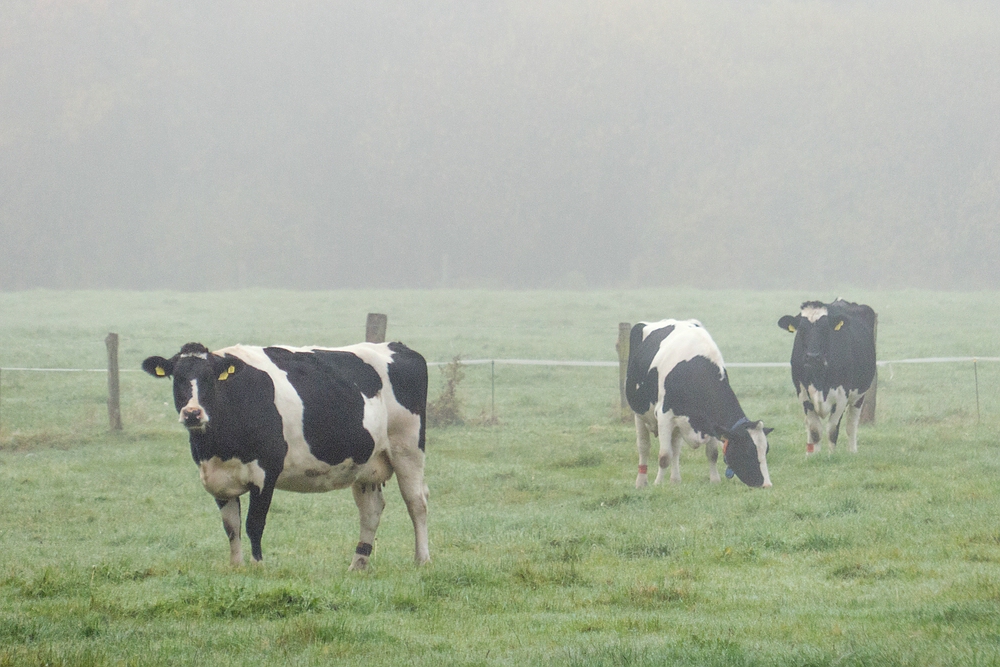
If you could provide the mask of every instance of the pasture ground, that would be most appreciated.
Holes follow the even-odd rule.
[[[264,565],[231,568],[217,507],[201,488],[170,398],[170,385],[134,371],[122,373],[124,433],[108,433],[104,374],[1,371],[0,384],[0,665],[364,664],[369,665],[1000,665],[1000,363],[978,363],[979,409],[971,364],[895,365],[880,368],[877,424],[861,428],[859,451],[804,456],[805,436],[787,369],[732,368],[730,378],[748,414],[774,427],[769,462],[774,489],[754,491],[735,481],[710,486],[703,451],[684,451],[681,484],[636,490],[634,428],[618,419],[617,368],[496,366],[496,425],[483,423],[492,408],[489,366],[468,367],[459,389],[468,424],[429,430],[427,451],[432,564],[415,568],[411,525],[392,480],[370,572],[346,572],[357,537],[357,514],[349,491],[315,495],[276,493],[264,538]],[[805,299],[839,296],[785,292],[651,290],[587,292],[460,291],[157,293],[37,292],[0,294],[0,367],[102,368],[106,332],[120,333],[122,369],[135,369],[148,354],[170,355],[191,339],[216,348],[235,342],[345,345],[363,338],[366,312],[387,312],[390,338],[404,341],[433,361],[482,358],[613,360],[618,321],[697,316],[712,333],[728,361],[787,361],[792,339],[775,324]],[[854,292],[841,295],[871,304],[879,314],[879,358],[1000,356],[1000,293]],[[431,368],[432,398],[440,391],[441,373]]]

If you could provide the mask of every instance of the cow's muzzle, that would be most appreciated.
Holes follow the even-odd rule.
[[[804,356],[803,362],[806,367],[821,367],[825,365],[825,360],[822,354],[818,353],[806,353]]]
[[[203,410],[199,408],[192,407],[183,409],[180,414],[180,421],[189,429],[203,430],[208,420]]]

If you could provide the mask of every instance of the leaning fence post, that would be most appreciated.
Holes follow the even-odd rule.
[[[120,402],[119,366],[118,359],[118,333],[109,333],[105,339],[108,357],[108,405],[109,425],[112,430],[122,430]]]
[[[366,342],[379,343],[385,343],[387,327],[387,315],[378,313],[368,313],[366,323]]]
[[[631,416],[631,410],[627,401],[625,390],[629,352],[631,324],[626,322],[621,322],[618,326],[618,339],[616,345],[619,361],[619,379],[621,422],[627,422]]]
[[[875,378],[874,376],[871,387],[865,395],[860,417],[860,423],[871,424],[875,423],[875,414],[877,394],[878,374],[878,368],[876,364]],[[874,323],[873,335],[876,348],[876,359],[878,358],[877,351],[877,341],[878,315],[876,312]]]

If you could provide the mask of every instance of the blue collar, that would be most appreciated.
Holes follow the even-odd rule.
[[[750,423],[751,421],[744,416],[739,419],[730,429],[728,429],[730,433],[734,432],[737,428],[744,424]]]

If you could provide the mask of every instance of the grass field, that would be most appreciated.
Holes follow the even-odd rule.
[[[264,535],[264,565],[231,568],[218,510],[200,486],[167,384],[134,371],[146,355],[175,353],[188,340],[218,347],[237,342],[341,345],[362,340],[367,311],[389,314],[389,338],[402,340],[433,361],[480,358],[612,360],[619,321],[697,316],[708,327],[729,362],[787,361],[792,339],[775,324],[805,299],[839,294],[660,291],[623,292],[310,292],[156,293],[40,292],[0,294],[0,367],[100,368],[106,365],[103,337],[111,330],[121,335],[124,433],[107,432],[105,374],[3,371],[0,380],[0,665],[484,664],[637,665],[1000,665],[1000,364],[982,361],[974,370],[971,364],[890,365],[880,368],[877,424],[861,428],[858,454],[804,455],[805,434],[786,368],[733,368],[730,378],[748,414],[774,427],[769,463],[774,489],[750,489],[735,481],[710,486],[703,451],[684,451],[681,484],[636,490],[634,429],[618,419],[617,368],[496,366],[496,425],[480,425],[491,409],[490,366],[467,367],[460,391],[468,424],[428,431],[431,565],[415,568],[411,525],[393,481],[386,489],[387,503],[370,572],[347,573],[357,536],[357,513],[349,491],[312,495],[276,493]],[[1000,293],[844,292],[879,312],[879,358],[1000,356]],[[432,368],[432,398],[441,390],[441,375]]]

